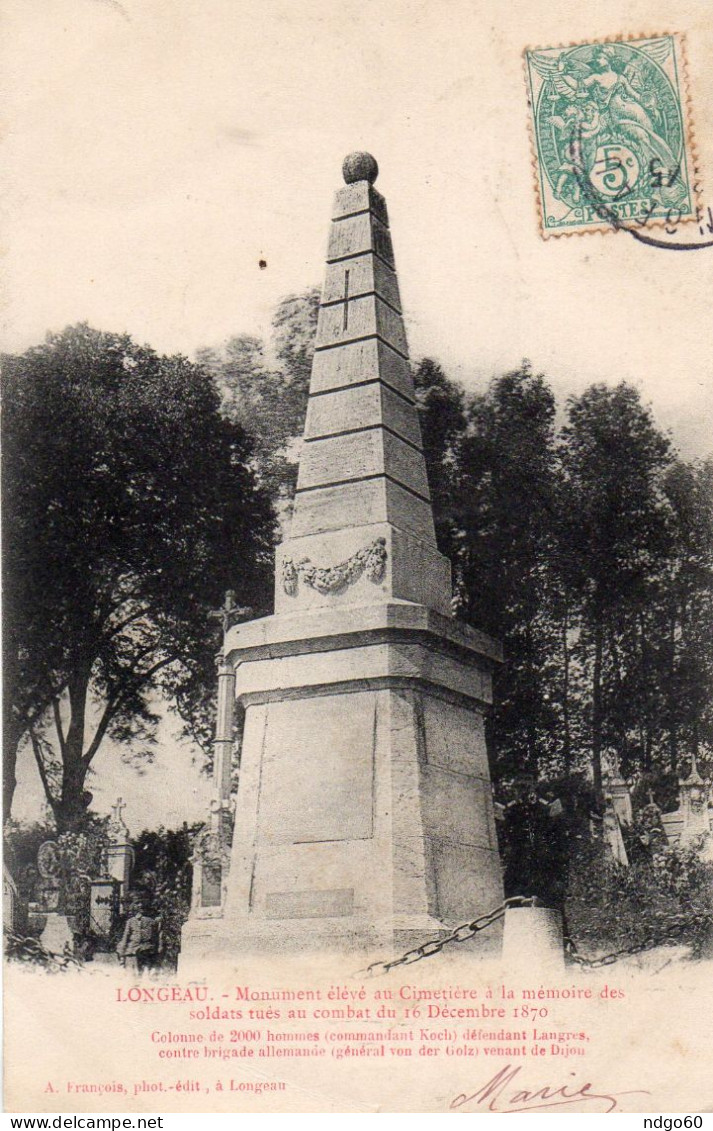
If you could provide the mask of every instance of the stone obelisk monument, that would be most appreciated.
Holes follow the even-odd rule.
[[[230,865],[220,906],[202,907],[199,891],[184,931],[182,960],[249,951],[386,950],[418,944],[496,906],[503,899],[483,722],[491,696],[491,669],[502,657],[497,643],[452,618],[450,564],[438,551],[385,200],[373,186],[379,169],[369,154],[353,154],[344,161],[344,182],[334,201],[309,400],[290,537],[277,549],[275,615],[228,628],[220,670],[235,672],[234,695],[246,710]],[[221,767],[213,809],[225,807],[229,776]]]

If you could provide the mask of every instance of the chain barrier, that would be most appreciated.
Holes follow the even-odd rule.
[[[410,964],[438,953],[448,944],[468,941],[504,917],[505,913],[509,908],[522,907],[534,907],[542,904],[537,896],[515,896],[507,899],[496,908],[474,920],[460,925],[443,938],[430,940],[390,961],[379,961],[372,963],[366,968],[365,976],[370,978],[385,974],[397,967]],[[596,969],[611,965],[622,959],[665,945],[675,945],[679,940],[670,933],[660,938],[651,937],[642,943],[637,943],[597,958],[587,958],[580,954],[573,940],[567,936],[564,941],[565,956],[572,962],[584,969]],[[681,931],[688,923],[682,921],[676,925]]]
[[[570,961],[585,969],[596,969],[611,965],[623,958],[645,952],[659,946],[676,941],[668,937],[663,939],[650,938],[643,942],[631,945],[597,958],[587,958],[579,953],[574,942],[570,939],[565,940],[565,954]]]
[[[407,965],[440,952],[446,946],[451,943],[459,943],[467,941],[505,916],[506,910],[511,907],[521,907],[536,906],[538,897],[526,897],[516,896],[505,900],[501,905],[478,918],[460,925],[443,938],[431,940],[406,952],[400,957],[387,962],[377,961],[368,966],[365,973],[367,977],[382,975],[401,965]]]
[[[692,924],[691,920],[679,919],[670,925],[668,934],[658,937],[651,936],[643,942],[633,944],[597,958],[587,958],[580,954],[573,940],[569,937],[565,938],[565,954],[571,962],[585,969],[596,969],[614,964],[621,959],[645,952],[660,946],[680,944],[680,940],[672,930],[680,933]]]

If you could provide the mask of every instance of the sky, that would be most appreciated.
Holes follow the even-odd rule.
[[[713,29],[704,0],[683,0],[674,7],[657,0],[575,5],[546,0],[332,0],[50,0],[5,0],[2,63],[5,113],[1,348],[18,352],[80,319],[102,329],[127,332],[161,351],[188,353],[240,333],[264,334],[279,299],[321,283],[332,196],[341,183],[341,159],[356,148],[372,151],[381,167],[377,186],[387,199],[412,357],[434,356],[470,389],[528,357],[563,397],[597,381],[632,381],[686,457],[709,454],[713,391],[710,333],[713,251],[678,253],[644,247],[622,233],[589,234],[544,241],[538,231],[522,49],[668,31],[686,33],[689,89],[704,202],[713,204]],[[165,765],[184,767],[186,812],[200,803],[188,753],[166,738]],[[116,787],[127,796],[132,771],[121,772]]]

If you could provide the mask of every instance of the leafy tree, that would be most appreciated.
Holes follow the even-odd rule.
[[[533,374],[527,362],[518,370],[493,380],[486,393],[472,396],[468,404],[468,432],[460,447],[459,488],[458,498],[460,541],[455,561],[460,616],[504,642],[508,662],[495,673],[495,709],[489,723],[491,742],[500,774],[518,768],[535,772],[554,731],[552,703],[546,689],[552,653],[549,622],[545,615],[555,482],[554,397],[543,376]]]
[[[457,499],[457,490],[462,446],[468,426],[464,392],[460,385],[446,376],[441,366],[432,359],[423,358],[413,372],[422,435],[423,447],[432,501],[438,546],[442,553],[452,558],[459,543],[459,529]]]
[[[658,653],[660,673],[659,685],[662,713],[661,726],[667,733],[669,771],[677,772],[681,748],[698,755],[703,744],[709,751],[713,745],[713,709],[710,692],[713,685],[713,460],[692,463],[674,462],[665,474],[663,488],[670,510],[670,522],[673,540],[673,553],[661,587],[657,604],[661,614],[661,646]]]
[[[579,655],[587,674],[589,705],[588,741],[595,791],[602,795],[602,759],[605,748],[626,745],[634,721],[641,739],[636,757],[647,769],[650,762],[655,721],[651,711],[655,702],[649,612],[654,583],[671,549],[661,485],[662,476],[671,461],[669,441],[656,427],[648,408],[642,405],[637,390],[623,382],[613,388],[598,383],[568,402],[568,420],[562,432],[563,505],[561,509],[562,574],[577,606],[579,622]]]
[[[251,336],[237,336],[229,339],[221,349],[210,348],[199,351],[196,357],[214,376],[221,393],[223,412],[231,421],[241,424],[254,438],[254,465],[259,477],[278,507],[283,506],[293,495],[296,482],[299,441],[302,435],[307,404],[319,300],[319,290],[313,289],[300,295],[287,297],[279,303],[273,318],[270,341],[265,343]]]
[[[181,830],[167,830],[162,826],[157,830],[144,830],[132,843],[134,850],[134,866],[132,874],[132,889],[142,891],[148,896],[148,912],[161,918],[163,941],[163,962],[175,968],[180,950],[181,928],[190,911],[192,872],[192,838],[200,826],[190,828],[185,825]]]
[[[226,588],[236,589],[240,603],[260,608],[267,603],[272,512],[248,465],[252,447],[243,429],[220,414],[218,394],[205,370],[179,356],[161,357],[123,335],[103,333],[81,324],[49,337],[46,343],[5,361],[3,444],[5,554],[3,564],[6,618],[5,638],[7,740],[5,747],[6,813],[12,800],[17,749],[23,736],[29,737],[44,790],[60,832],[80,827],[91,799],[85,788],[86,773],[106,737],[149,754],[157,721],[153,705],[158,691],[180,698],[182,690],[214,680],[209,610],[219,605]]]

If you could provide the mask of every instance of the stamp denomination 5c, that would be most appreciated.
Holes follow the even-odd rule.
[[[656,37],[525,51],[537,186],[541,211],[541,229],[545,236],[612,228],[612,217],[641,224],[677,224],[696,215],[694,172],[686,109],[682,45],[674,34]]]

